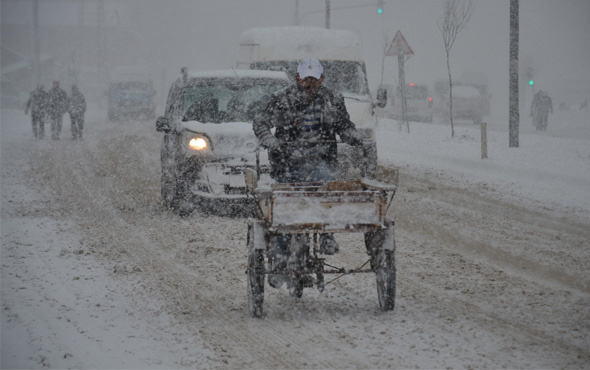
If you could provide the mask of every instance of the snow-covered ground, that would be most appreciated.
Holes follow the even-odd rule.
[[[184,220],[164,210],[159,204],[159,140],[153,122],[110,123],[99,109],[91,107],[82,142],[71,141],[68,118],[60,142],[32,140],[29,117],[17,110],[1,110],[1,368],[530,368],[590,368],[590,116],[590,110],[557,111],[551,116],[547,132],[536,132],[525,117],[521,123],[520,148],[508,148],[507,123],[488,118],[488,159],[481,159],[479,128],[459,122],[453,139],[448,125],[410,123],[410,133],[399,131],[395,121],[381,119],[377,133],[381,163],[401,168],[400,187],[390,211],[396,221],[398,287],[395,311],[384,313],[378,309],[374,277],[366,275],[340,278],[320,293],[308,288],[300,300],[290,297],[286,290],[266,287],[265,320],[251,319],[247,310],[245,220],[194,214]],[[336,235],[343,249],[335,261],[363,264],[362,243],[356,236]]]
[[[465,120],[455,120],[455,138],[451,138],[451,125],[436,124],[442,118],[435,116],[435,125],[410,122],[410,135],[405,128],[400,133],[397,121],[383,120],[380,124],[380,158],[384,164],[399,167],[445,177],[459,187],[468,188],[475,183],[484,185],[504,197],[512,197],[515,201],[538,202],[554,209],[567,210],[587,216],[590,208],[590,110],[573,109],[565,111],[558,111],[549,118],[550,123],[547,131],[537,131],[528,116],[523,117],[520,123],[519,148],[509,148],[508,123],[487,116],[487,159],[482,160],[481,128],[470,124]]]

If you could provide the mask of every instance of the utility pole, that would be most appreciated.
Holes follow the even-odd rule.
[[[72,54],[72,71],[74,74],[74,81],[78,82],[80,70],[81,60],[85,46],[84,42],[86,33],[93,29],[96,33],[96,45],[90,48],[96,51],[96,83],[94,85],[97,89],[96,93],[98,97],[102,99],[103,93],[108,87],[110,81],[106,39],[106,20],[104,0],[97,0],[96,10],[86,7],[86,0],[78,0],[79,7],[78,20],[78,39]],[[103,102],[99,100],[99,105]]]
[[[78,5],[78,12],[77,35],[77,40],[73,49],[72,54],[71,61],[68,70],[69,74],[72,79],[72,83],[79,84],[80,74],[80,67],[81,63],[80,60],[82,55],[81,50],[83,48],[86,30],[85,29],[85,14],[86,16],[85,1],[83,0],[79,0]]]
[[[32,75],[31,84],[33,85],[31,90],[34,90],[37,86],[41,84],[42,79],[41,78],[40,57],[39,26],[39,19],[38,0],[34,0],[33,5],[33,13],[31,49]]]
[[[330,29],[330,0],[326,0],[326,29]]]
[[[98,0],[97,9],[97,69],[98,85],[106,90],[109,82],[109,73],[107,63],[106,32],[106,24],[105,17],[104,0]]]
[[[518,69],[519,63],[518,57],[519,53],[519,0],[510,0],[510,34],[509,57],[509,147],[519,147],[519,80],[519,73]]]

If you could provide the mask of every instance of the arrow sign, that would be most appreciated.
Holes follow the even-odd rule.
[[[393,39],[391,43],[388,47],[385,54],[386,56],[399,55],[411,55],[415,54],[400,31],[398,30]]]

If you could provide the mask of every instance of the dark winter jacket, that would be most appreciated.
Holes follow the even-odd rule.
[[[84,97],[82,93],[78,90],[73,90],[72,94],[68,99],[68,112],[73,116],[81,116],[85,114],[86,108],[86,102]]]
[[[288,166],[294,162],[304,160],[307,155],[319,157],[330,166],[335,166],[337,162],[337,152],[336,133],[342,140],[350,145],[362,145],[362,137],[357,131],[347,112],[343,96],[339,93],[322,86],[317,91],[314,101],[319,110],[319,133],[313,142],[305,141],[307,135],[303,126],[303,117],[305,108],[309,106],[304,94],[296,84],[274,93],[266,108],[256,115],[253,125],[254,133],[263,145],[271,134],[271,128],[275,128],[275,136],[282,144],[289,143],[269,153],[273,164],[273,177],[286,169],[281,167]],[[278,169],[276,162],[280,162]]]
[[[535,94],[533,100],[531,107],[531,116],[542,115],[548,115],[549,112],[553,113],[553,109],[552,100],[545,91],[541,90]]]
[[[55,116],[59,116],[64,114],[67,110],[67,96],[66,92],[62,89],[58,87],[53,87],[48,93],[48,111],[50,115]]]
[[[26,104],[25,113],[29,113],[27,112],[31,109],[32,115],[36,116],[43,115],[46,109],[47,103],[48,94],[42,88],[38,88],[31,93],[29,98]]]

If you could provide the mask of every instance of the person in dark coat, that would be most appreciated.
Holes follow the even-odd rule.
[[[546,91],[540,90],[534,95],[531,107],[531,112],[530,114],[533,119],[533,124],[537,130],[546,130],[547,128],[549,112],[553,113],[553,109],[552,100],[549,96]]]
[[[65,91],[60,88],[58,80],[53,82],[53,87],[48,93],[48,105],[47,107],[51,125],[52,139],[58,140],[61,133],[62,124],[63,116],[67,110],[67,95]]]
[[[279,182],[322,181],[333,180],[337,163],[337,149],[336,134],[349,145],[362,146],[362,138],[351,121],[341,94],[321,85],[324,79],[323,68],[317,59],[306,58],[299,65],[296,80],[297,84],[274,93],[266,108],[254,118],[253,129],[262,146],[269,149],[273,178]],[[272,127],[276,128],[274,136],[271,132]]]
[[[36,139],[44,139],[44,128],[46,112],[47,102],[47,92],[44,91],[44,86],[39,84],[38,88],[31,92],[30,96],[26,104],[25,110],[25,114],[28,114],[29,110],[31,111],[32,126],[33,134]]]
[[[86,110],[86,103],[84,95],[78,89],[77,85],[73,85],[71,89],[71,93],[68,99],[68,111],[70,116],[71,124],[72,140],[82,139],[82,132],[84,124],[84,117]]]
[[[316,58],[306,58],[299,63],[296,78],[296,84],[274,93],[265,109],[258,113],[254,118],[253,129],[261,145],[269,150],[269,157],[271,164],[271,176],[278,182],[293,182],[334,181],[337,163],[337,147],[336,134],[349,145],[362,146],[363,141],[348,113],[342,94],[321,85],[324,80],[323,67]],[[275,253],[272,269],[279,272],[286,267],[289,256],[290,235],[278,235],[275,244]],[[320,253],[331,254],[338,252],[339,248],[332,234],[320,234]],[[284,282],[280,274],[270,274],[269,283],[277,288]],[[275,127],[275,133],[270,132]]]

